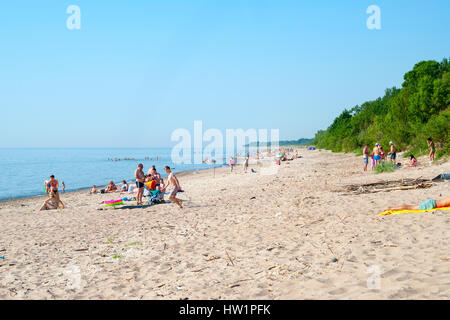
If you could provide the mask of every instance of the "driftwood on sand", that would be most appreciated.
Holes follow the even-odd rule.
[[[419,179],[405,179],[389,181],[381,181],[373,183],[365,184],[352,184],[344,186],[343,190],[334,190],[340,192],[349,192],[346,194],[359,194],[366,193],[387,192],[397,190],[404,190],[425,188],[429,188],[433,186],[433,182],[429,180],[422,179],[418,178]]]

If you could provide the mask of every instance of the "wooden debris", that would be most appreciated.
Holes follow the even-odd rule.
[[[210,257],[211,258],[204,260],[207,262],[213,261],[221,258],[219,257],[221,256],[214,256]]]
[[[225,251],[227,256],[232,265],[234,266],[234,263],[227,251],[226,249]]]
[[[336,192],[350,192],[350,194],[374,193],[381,192],[386,192],[398,190],[405,190],[425,188],[429,188],[433,186],[433,182],[429,180],[422,179],[418,178],[419,179],[406,179],[387,181],[382,181],[373,183],[365,184],[352,184],[344,186],[343,190],[333,190]]]

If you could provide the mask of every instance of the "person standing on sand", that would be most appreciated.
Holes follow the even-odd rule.
[[[395,163],[396,159],[396,150],[394,145],[392,141],[389,142],[390,147],[390,151],[389,151],[388,155],[390,155],[390,161],[393,163]]]
[[[244,164],[243,162],[244,173],[247,173],[248,166],[249,160],[248,153],[245,157]]]
[[[370,153],[368,149],[369,149],[369,144],[366,144],[363,150],[363,163],[364,161],[363,171],[367,171],[367,169]]]
[[[135,173],[136,185],[138,189],[137,200],[137,205],[142,205],[143,203],[142,199],[144,190],[145,175],[143,171],[143,165],[144,164],[140,163],[135,171]]]
[[[230,172],[234,172],[233,171],[235,165],[235,161],[233,157],[231,157],[229,161],[230,167]]]
[[[177,193],[182,190],[180,186],[179,182],[175,175],[171,171],[170,167],[166,165],[165,170],[165,171],[168,175],[167,181],[168,181],[167,185],[165,185],[161,191],[162,192],[164,193],[166,189],[167,188],[171,186],[172,188],[170,193],[169,200],[173,201],[174,202],[178,205],[181,210],[182,208],[182,202],[181,200],[176,198]]]
[[[435,155],[435,151],[436,151],[434,142],[433,142],[431,137],[427,139],[427,143],[430,149],[430,150],[429,156],[430,162],[434,161]]]
[[[379,145],[380,146],[378,143],[376,143],[374,148],[373,149],[373,158],[375,162],[375,166],[379,164],[381,160]]]
[[[61,181],[63,193],[65,193],[65,184],[63,180],[62,183]]]

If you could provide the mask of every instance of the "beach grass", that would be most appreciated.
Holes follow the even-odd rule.
[[[385,172],[391,172],[395,171],[396,167],[396,165],[392,163],[388,162],[381,162],[380,164],[376,165],[374,169],[374,173],[377,174]]]

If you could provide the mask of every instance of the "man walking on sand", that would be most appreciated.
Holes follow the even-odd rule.
[[[135,171],[135,173],[136,185],[138,189],[137,200],[137,205],[142,205],[143,203],[142,199],[144,190],[145,175],[143,171],[143,165],[144,164],[140,163]]]
[[[171,171],[170,167],[166,165],[165,170],[165,171],[168,175],[167,181],[168,181],[167,185],[161,190],[161,192],[165,192],[166,188],[167,188],[171,186],[172,187],[170,193],[169,200],[173,201],[174,202],[182,209],[182,202],[181,200],[176,198],[177,193],[182,190],[181,189],[181,188],[178,180],[175,175]]]

